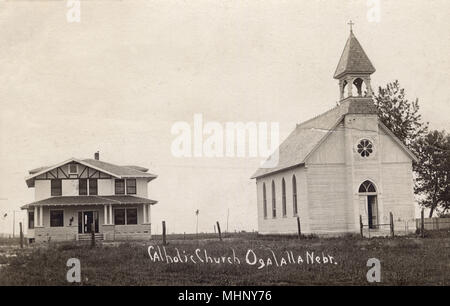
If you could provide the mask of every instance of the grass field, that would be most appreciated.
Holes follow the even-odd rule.
[[[172,260],[177,256],[177,248],[182,260],[188,258],[186,263],[169,263],[157,260],[164,257],[164,251],[159,240],[140,242],[99,244],[91,249],[88,244],[62,243],[11,250],[11,246],[3,246],[3,253],[7,249],[18,256],[1,256],[2,248],[0,248],[0,285],[74,285],[67,282],[66,274],[69,269],[66,265],[68,258],[79,258],[81,265],[81,285],[374,285],[367,282],[366,274],[369,269],[366,262],[370,258],[378,258],[381,263],[381,285],[450,285],[450,233],[441,231],[426,238],[408,237],[363,239],[356,237],[333,238],[321,239],[312,237],[300,240],[292,237],[262,237],[251,234],[233,235],[221,242],[213,236],[199,240],[176,236],[169,237],[169,244],[165,247]],[[201,258],[205,259],[205,250],[212,260],[219,258],[220,263],[201,263],[196,254],[196,249]],[[197,263],[189,260],[191,254]],[[249,251],[249,264],[245,261]],[[154,246],[149,254],[148,246]],[[282,266],[282,258],[288,263]],[[303,259],[303,263],[298,262],[299,256]],[[236,256],[241,262],[236,263]],[[318,255],[320,263],[316,261]]]

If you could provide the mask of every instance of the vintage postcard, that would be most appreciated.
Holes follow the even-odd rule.
[[[181,286],[169,294],[171,301],[188,302],[276,301],[280,294],[269,286],[340,285],[365,286],[450,285],[450,39],[450,0],[260,0],[0,0],[0,174],[0,286]]]

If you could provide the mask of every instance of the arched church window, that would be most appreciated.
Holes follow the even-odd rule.
[[[283,217],[286,217],[287,213],[286,204],[286,190],[285,181],[283,177],[282,182],[282,211]]]
[[[376,189],[373,183],[367,180],[360,185],[359,189],[359,193],[371,193],[376,192]]]
[[[267,218],[267,205],[266,190],[266,186],[264,182],[263,184],[263,206],[264,218]]]
[[[272,179],[272,184],[271,188],[272,194],[272,217],[275,218],[276,218],[276,201],[275,184],[273,180]]]
[[[297,188],[296,179],[295,175],[293,175],[292,180],[293,199],[293,212],[294,216],[297,216],[298,212],[297,203]]]
[[[371,141],[366,139],[362,139],[357,146],[357,152],[363,157],[369,157],[373,152],[373,145]]]

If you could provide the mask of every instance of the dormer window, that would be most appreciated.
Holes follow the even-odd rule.
[[[76,164],[69,164],[69,175],[72,174],[78,174],[78,165]]]

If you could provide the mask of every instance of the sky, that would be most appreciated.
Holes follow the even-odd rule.
[[[71,157],[92,158],[95,151],[99,151],[102,160],[117,164],[134,164],[146,167],[159,176],[149,186],[149,198],[159,201],[152,209],[153,232],[159,233],[161,221],[166,220],[168,232],[196,232],[195,210],[199,209],[199,230],[212,232],[216,220],[223,228],[231,230],[256,230],[256,184],[250,177],[259,166],[260,158],[241,157],[237,158],[175,157],[171,151],[172,136],[171,129],[175,122],[184,121],[193,126],[194,114],[201,114],[204,121],[227,122],[279,122],[281,141],[300,123],[333,107],[339,98],[338,84],[333,74],[349,33],[348,20],[354,21],[354,32],[377,70],[371,77],[374,89],[398,78],[410,99],[419,98],[423,118],[432,128],[450,130],[450,102],[448,87],[450,79],[450,0],[380,0],[380,20],[371,22],[367,16],[371,8],[365,0],[258,1],[86,0],[81,2],[80,23],[67,21],[67,0],[0,1],[0,174],[0,232],[12,232],[12,214],[16,210],[16,222],[26,220],[19,207],[34,200],[34,190],[27,188],[24,179],[30,169],[58,163]]]

